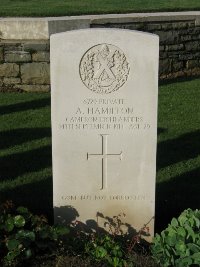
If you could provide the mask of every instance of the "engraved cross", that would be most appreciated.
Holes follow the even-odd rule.
[[[101,190],[106,189],[107,187],[107,159],[110,158],[114,158],[118,157],[121,161],[122,159],[122,152],[121,152],[118,154],[113,154],[107,153],[107,140],[108,134],[101,134],[102,140],[102,153],[100,154],[91,154],[87,153],[87,160],[91,159],[92,158],[101,159],[102,163],[102,185]]]

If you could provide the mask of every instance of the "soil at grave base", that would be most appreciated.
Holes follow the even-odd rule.
[[[16,267],[105,267],[107,266],[103,265],[91,263],[89,259],[82,259],[81,257],[77,256],[60,256],[56,257],[38,257],[33,260],[30,262],[26,262],[19,266]]]
[[[83,258],[80,256],[59,256],[55,257],[38,257],[33,260],[16,267],[109,267],[105,264],[99,263],[92,263],[89,259],[85,258]],[[150,258],[152,257],[144,256],[135,255],[137,256],[132,260],[137,264],[133,266],[142,267],[162,267],[158,265]]]

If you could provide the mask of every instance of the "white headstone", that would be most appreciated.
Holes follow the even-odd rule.
[[[159,41],[158,36],[147,33],[126,30],[110,29],[87,29],[56,34],[51,36],[51,74],[52,96],[52,125],[54,213],[56,222],[66,222],[77,219],[88,226],[91,220],[96,220],[97,212],[109,217],[115,216],[123,212],[126,216],[123,220],[138,231],[147,223],[150,229],[151,238],[153,234],[154,224],[156,159],[157,107]],[[99,223],[103,227],[103,219]]]

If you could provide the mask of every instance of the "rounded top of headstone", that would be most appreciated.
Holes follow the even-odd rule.
[[[80,66],[79,70],[81,79],[83,83],[87,88],[96,93],[102,94],[106,94],[111,93],[120,89],[127,80],[129,73],[130,68],[126,57],[123,51],[115,45],[103,43],[104,44],[99,44],[92,47],[87,50],[83,56],[80,61]]]

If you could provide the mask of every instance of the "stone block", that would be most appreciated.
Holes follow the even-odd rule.
[[[159,63],[159,71],[160,75],[170,73],[171,71],[171,60],[169,59],[162,59],[164,60],[160,60]]]
[[[184,66],[184,62],[182,61],[173,61],[172,64],[172,71],[181,71],[182,70]]]
[[[168,53],[164,51],[160,51],[159,53],[159,57],[160,59],[164,59],[168,58]]]
[[[33,53],[32,56],[32,60],[36,62],[49,62],[50,60],[50,53],[45,51],[40,51],[42,52]]]
[[[5,55],[5,62],[11,62],[16,63],[14,62],[18,63],[29,62],[31,61],[31,56],[29,52],[19,51],[13,51],[11,52],[6,52]]]
[[[182,51],[168,51],[167,53],[167,57],[165,58],[178,59],[179,59],[179,55],[180,56]]]
[[[5,52],[16,51],[21,51],[23,50],[22,43],[9,42],[5,42],[4,45],[5,49],[4,47]]]
[[[160,44],[162,45],[173,44],[178,43],[179,37],[179,32],[177,31],[155,31],[154,33],[158,35],[159,35],[160,39]]]
[[[192,39],[190,40],[196,41],[197,39],[200,43],[200,34],[194,34],[196,35],[192,35]]]
[[[19,74],[19,65],[18,65],[14,63],[3,63],[5,64],[0,64],[0,77],[17,77]]]
[[[146,27],[147,31],[161,30],[161,24],[160,23],[156,24],[153,23],[145,25],[148,27]]]
[[[167,45],[165,49],[167,50],[165,51],[176,51],[183,50],[184,49],[184,45],[182,44],[173,44],[175,45],[171,44],[173,45]]]
[[[20,84],[21,83],[21,79],[19,78],[13,77],[7,78],[9,77],[5,77],[3,80],[3,82],[5,85],[9,85]]]
[[[186,29],[186,30],[191,27],[194,27],[195,24],[194,21],[185,22],[183,21],[178,22],[178,21],[176,22],[172,22],[168,23],[168,22],[161,24],[162,31],[163,30],[179,30]]]
[[[24,51],[32,52],[41,51],[48,51],[49,49],[49,42],[47,41],[43,42],[39,42],[39,40],[37,43],[33,42],[27,42],[23,44],[23,47]]]
[[[198,41],[193,41],[185,43],[185,49],[188,51],[195,51],[200,50],[200,42]]]
[[[195,26],[195,22],[193,21],[186,22],[182,21],[180,22],[176,22],[172,24],[172,28],[175,29],[187,29],[191,27],[194,27]]]
[[[173,24],[172,23],[168,23],[166,22],[161,24],[161,29],[164,30],[169,30],[173,29]]]
[[[3,62],[4,57],[3,52],[3,47],[0,47],[0,62]]]
[[[200,32],[200,26],[197,26],[193,29],[191,29],[192,33],[195,34],[199,34]]]
[[[14,86],[18,89],[20,89],[27,92],[49,92],[50,90],[50,85],[26,85],[28,84],[24,85]]]
[[[28,64],[23,64],[21,67],[21,72],[22,84],[50,84],[50,67],[48,63],[26,63]]]
[[[186,65],[187,67],[187,69],[196,68],[194,67],[199,67],[200,65],[200,60],[188,60]]]
[[[191,35],[185,34],[187,35],[181,35],[180,37],[180,41],[188,41],[192,40],[192,35]]]
[[[76,17],[76,19],[71,19],[70,17],[62,19],[62,17],[58,19],[49,20],[48,23],[48,30],[49,36],[52,34],[57,33],[74,30],[81,29],[85,29],[90,27],[91,19],[89,18],[84,18]]]
[[[159,47],[159,51],[165,51],[165,47],[166,46],[162,45]]]
[[[140,22],[140,24],[131,23],[123,24],[118,24],[112,23],[114,24],[97,25],[95,27],[95,24],[93,28],[99,28],[99,25],[101,29],[102,25],[105,29],[105,27],[112,28],[118,28],[123,29],[136,30],[141,29],[142,26]]]
[[[1,18],[0,22],[0,26],[2,34],[2,38],[6,40],[6,39],[15,40],[32,40],[36,39],[40,40],[47,39],[48,37],[48,18],[43,18],[45,19],[39,18],[7,18],[3,19]],[[15,8],[19,8],[17,4]]]
[[[179,54],[179,59],[181,60],[185,60],[194,59],[195,57],[196,56],[188,52],[187,53]]]
[[[118,27],[117,26],[116,24],[116,27],[112,27],[114,28],[122,28],[126,29],[135,30],[142,30],[144,28],[144,24],[142,23],[131,23],[129,24],[121,24],[121,26],[121,27],[120,26]],[[120,24],[118,24],[119,25],[120,25]],[[123,28],[122,26],[123,25]]]

